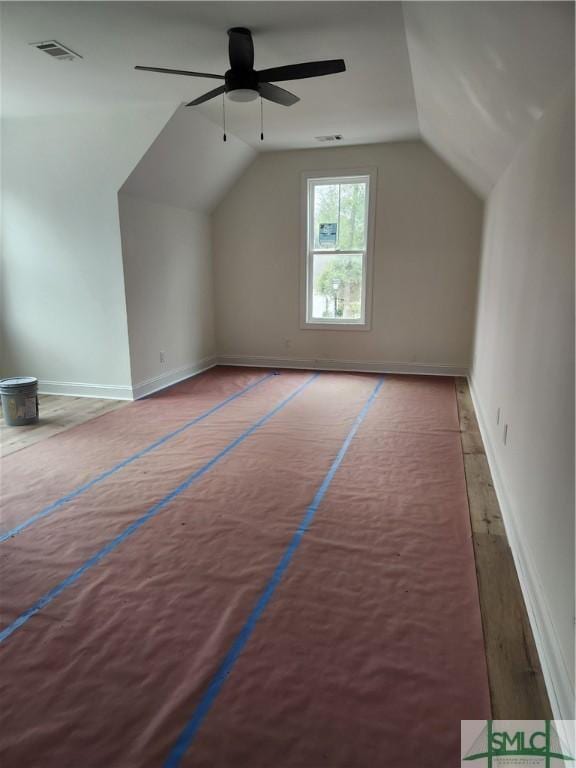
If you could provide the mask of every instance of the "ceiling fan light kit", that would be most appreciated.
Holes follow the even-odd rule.
[[[230,101],[237,102],[248,102],[256,100],[259,96],[259,92],[255,89],[243,88],[240,88],[226,92],[226,96]]]
[[[228,30],[230,69],[223,75],[212,74],[185,70],[140,66],[134,69],[169,74],[173,74],[222,80],[223,84],[186,104],[187,107],[196,106],[218,96],[224,95],[232,102],[249,102],[261,98],[285,106],[291,106],[299,101],[299,97],[273,83],[275,82],[316,77],[343,72],[346,68],[343,59],[312,62],[276,67],[258,71],[254,70],[254,48],[250,30],[242,27],[235,27]],[[263,139],[263,129],[261,125],[261,139]]]

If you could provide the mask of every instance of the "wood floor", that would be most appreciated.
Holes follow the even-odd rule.
[[[458,378],[456,382],[462,444],[476,563],[476,568],[487,658],[493,719],[552,719],[552,714],[512,554],[508,542],[490,471],[466,379]]]
[[[466,379],[460,377],[456,382],[463,453],[471,519],[482,617],[486,648],[493,719],[551,719],[552,715],[537,654],[512,555],[508,542]],[[6,427],[2,418],[2,455],[10,454],[101,414],[123,407],[128,402],[86,398],[39,395],[41,422],[27,427]]]
[[[4,418],[0,417],[1,453],[2,457],[13,453],[74,426],[107,412],[115,410],[128,404],[129,401],[49,395],[39,395],[39,407],[40,421],[35,424],[17,427],[9,427],[5,425]]]

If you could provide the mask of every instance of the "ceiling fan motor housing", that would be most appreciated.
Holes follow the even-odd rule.
[[[249,71],[245,70],[234,70],[230,69],[225,74],[225,84],[226,92],[241,89],[259,91],[259,84],[257,75],[254,70]]]

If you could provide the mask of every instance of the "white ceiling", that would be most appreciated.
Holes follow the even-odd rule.
[[[302,99],[291,108],[265,103],[265,143],[259,144],[259,104],[227,104],[228,131],[259,150],[317,146],[314,136],[342,132],[345,143],[353,144],[414,138],[420,135],[476,190],[485,194],[507,165],[517,144],[523,139],[573,69],[573,6],[572,2],[245,2],[10,2],[2,4],[2,103],[4,116],[24,116],[86,111],[148,103],[178,105],[214,87],[214,81],[133,71],[134,64],[194,69],[222,74],[227,68],[227,27],[248,25],[253,31],[257,68],[325,58],[345,58],[348,71],[338,75],[283,84]],[[82,54],[83,60],[70,63],[55,61],[27,44],[53,38]],[[221,122],[220,102],[196,108],[213,122]]]
[[[301,101],[289,108],[264,102],[266,149],[302,148],[318,145],[314,137],[329,134],[343,134],[343,144],[358,144],[418,137],[418,126],[401,3],[393,2],[265,2],[261,3],[231,3],[234,14],[226,17],[253,30],[256,69],[313,60],[344,58],[347,72],[331,76],[280,84],[299,96]],[[249,103],[227,107],[227,121],[241,139],[259,148],[259,104]],[[221,103],[217,100],[201,107],[214,122],[221,120]],[[222,62],[220,72],[227,67],[227,37],[221,40]],[[213,15],[220,15],[217,2],[211,6]],[[203,83],[200,92],[206,90]]]
[[[465,179],[481,194],[487,193],[510,162],[514,153],[574,69],[574,5],[570,2],[409,2],[404,4],[407,34],[421,132],[424,139]]]
[[[32,114],[69,111],[118,103],[172,101],[175,106],[196,97],[218,85],[212,80],[134,71],[134,64],[198,70],[222,74],[229,68],[227,29],[231,26],[247,26],[253,31],[256,68],[327,58],[345,58],[348,71],[338,75],[289,84],[302,101],[290,108],[265,103],[266,149],[314,146],[316,135],[343,133],[346,143],[377,142],[418,136],[418,125],[400,3],[314,2],[28,2],[3,4],[4,110],[9,114]],[[248,143],[259,145],[259,104],[228,104],[229,129]],[[53,38],[81,54],[84,60],[71,63],[55,61],[26,43]],[[221,119],[222,100],[196,108],[218,123]]]

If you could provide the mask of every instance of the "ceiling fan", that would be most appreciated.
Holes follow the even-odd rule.
[[[274,82],[308,78],[338,73],[346,70],[345,62],[341,59],[310,62],[270,68],[258,71],[254,70],[254,50],[252,36],[249,28],[235,27],[228,30],[230,69],[223,75],[156,67],[136,66],[135,69],[163,73],[218,79],[225,83],[188,103],[187,107],[199,105],[224,93],[231,101],[242,102],[252,101],[260,97],[284,106],[290,106],[299,101],[298,97],[290,92],[273,84]]]

